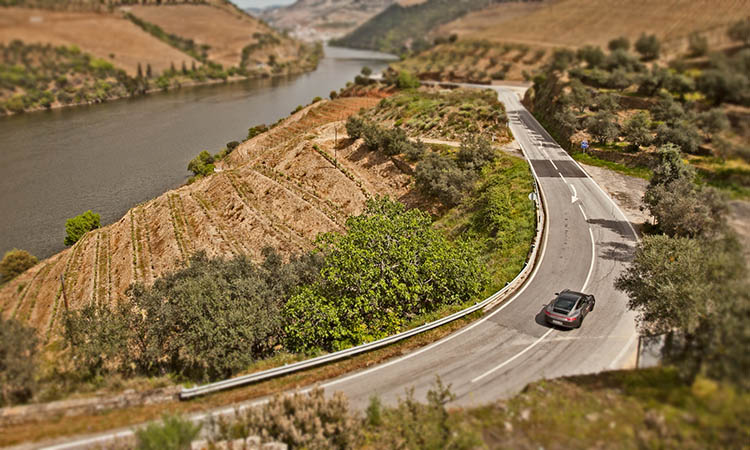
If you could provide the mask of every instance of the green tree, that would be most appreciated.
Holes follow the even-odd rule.
[[[570,83],[570,98],[574,107],[578,110],[580,114],[583,114],[588,107],[592,105],[593,99],[590,89],[585,86],[579,79],[572,79]]]
[[[190,171],[196,176],[207,176],[213,173],[215,168],[213,163],[215,162],[214,158],[207,150],[203,150],[200,154],[190,161],[187,168]]]
[[[692,237],[711,237],[719,235],[726,230],[725,216],[728,208],[725,198],[716,189],[695,185],[695,171],[683,161],[680,149],[673,145],[665,145],[660,148],[658,154],[660,162],[655,169],[644,196],[643,201],[661,230],[671,236]]]
[[[548,69],[561,72],[567,69],[576,59],[576,54],[573,50],[567,49],[557,49],[553,51],[553,52],[547,64]]]
[[[577,55],[578,59],[586,62],[589,68],[594,68],[601,67],[604,61],[606,56],[599,46],[595,46],[587,45],[577,50]]]
[[[730,380],[746,390],[750,387],[747,377],[750,361],[746,349],[750,342],[750,334],[741,318],[749,312],[748,286],[744,280],[747,275],[741,247],[734,236],[726,236],[711,240],[705,240],[658,235],[644,237],[636,251],[632,264],[617,280],[615,286],[629,295],[628,307],[638,312],[638,324],[643,334],[665,334],[666,339],[662,354],[665,363],[676,365],[688,380],[702,371],[710,376]]]
[[[702,139],[696,127],[693,123],[686,120],[681,120],[669,125],[662,123],[657,127],[655,141],[656,145],[663,145],[672,143],[680,147],[687,153],[696,153],[702,141]]]
[[[610,51],[623,50],[628,51],[630,48],[630,42],[628,38],[624,37],[621,37],[610,40],[608,44],[608,48]]]
[[[28,401],[33,395],[37,386],[36,379],[38,347],[38,340],[34,329],[25,325],[14,319],[4,319],[0,314],[0,406],[11,405]]]
[[[644,60],[653,60],[659,58],[660,49],[661,45],[657,37],[654,34],[648,35],[643,32],[634,45],[636,50],[641,55]]]
[[[65,246],[70,246],[76,243],[84,234],[101,226],[100,219],[100,215],[89,210],[73,218],[67,220],[65,225],[66,235],[64,242]]]
[[[463,170],[459,167],[454,159],[437,153],[428,153],[426,157],[417,165],[415,173],[415,180],[417,188],[425,195],[439,199],[443,204],[449,207],[457,205],[476,182],[477,176],[473,171]]]
[[[371,75],[372,75],[372,70],[370,67],[366,66],[364,66],[361,70],[361,72],[360,72],[363,76],[368,77]]]
[[[730,39],[739,42],[745,46],[750,46],[750,16],[735,23],[728,29],[727,33]]]
[[[586,129],[598,142],[603,143],[611,142],[619,136],[619,127],[617,123],[616,116],[611,112],[607,110],[601,110],[586,120]]]
[[[329,233],[319,236],[316,246],[325,259],[325,265],[321,273],[323,280],[291,298],[285,307],[287,344],[292,350],[307,351],[317,348],[335,350],[377,339],[400,330],[411,320],[421,314],[428,313],[444,305],[464,303],[479,294],[487,281],[487,276],[476,250],[466,242],[460,241],[451,243],[438,231],[432,228],[430,215],[418,210],[406,210],[405,205],[386,198],[370,199],[363,214],[351,217],[347,222],[347,234]]]
[[[12,279],[34,266],[39,260],[25,250],[13,249],[4,254],[2,261],[0,261],[0,281],[4,282]]]
[[[650,129],[650,120],[647,112],[643,111],[639,111],[628,119],[625,123],[623,129],[623,137],[637,149],[641,147],[650,145],[653,139]]]

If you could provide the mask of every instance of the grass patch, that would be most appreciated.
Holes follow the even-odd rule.
[[[475,193],[469,196],[458,206],[450,210],[436,222],[435,226],[443,230],[451,239],[467,234],[480,246],[483,261],[487,266],[492,281],[484,293],[488,295],[497,291],[518,274],[526,261],[535,232],[536,216],[534,204],[528,197],[534,189],[533,179],[525,159],[502,154],[492,165],[484,169]]]
[[[691,386],[681,383],[673,369],[659,369],[621,371],[541,381],[530,385],[521,393],[508,401],[456,413],[472,428],[482,433],[486,444],[492,448],[499,445],[510,448],[574,448],[609,447],[615,442],[627,448],[743,448],[750,438],[750,394],[740,393],[730,387],[699,377]]]
[[[642,167],[631,167],[623,164],[602,159],[588,153],[574,152],[571,156],[577,161],[581,163],[593,166],[606,168],[625,175],[641,178],[646,180],[650,180],[652,173],[650,169]]]

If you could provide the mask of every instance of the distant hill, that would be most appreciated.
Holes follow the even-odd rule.
[[[437,27],[460,17],[469,12],[485,8],[501,0],[428,0],[423,2],[403,2],[395,3],[350,33],[333,42],[337,45],[356,48],[377,50],[392,53],[401,53],[404,49],[425,47],[427,42],[423,38]]]
[[[327,40],[331,38],[339,37],[351,31],[392,4],[396,0],[298,0],[293,5],[266,9],[261,12],[259,17],[278,30],[288,31],[295,37],[308,40]]]

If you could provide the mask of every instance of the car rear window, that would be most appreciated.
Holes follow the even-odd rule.
[[[572,310],[578,299],[577,296],[566,295],[562,295],[556,300],[555,304],[555,308],[558,309],[568,311]]]

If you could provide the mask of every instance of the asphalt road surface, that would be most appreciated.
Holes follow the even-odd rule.
[[[626,309],[626,296],[613,288],[614,281],[632,256],[637,240],[635,231],[616,205],[559,146],[520,103],[518,89],[497,88],[500,99],[506,106],[512,132],[529,160],[539,182],[546,208],[546,232],[542,240],[540,258],[530,278],[518,292],[482,318],[451,335],[428,346],[382,364],[329,381],[321,385],[329,393],[344,391],[354,408],[365,408],[371,395],[379,395],[384,402],[393,404],[409,388],[414,388],[415,397],[422,401],[438,375],[456,395],[455,405],[479,405],[513,395],[529,383],[540,379],[595,372],[623,367],[634,354],[637,338],[633,313]],[[560,291],[566,288],[596,295],[596,307],[586,318],[580,329],[568,330],[548,327],[544,321],[543,307]],[[52,448],[73,448],[102,442],[103,435],[72,440]]]

